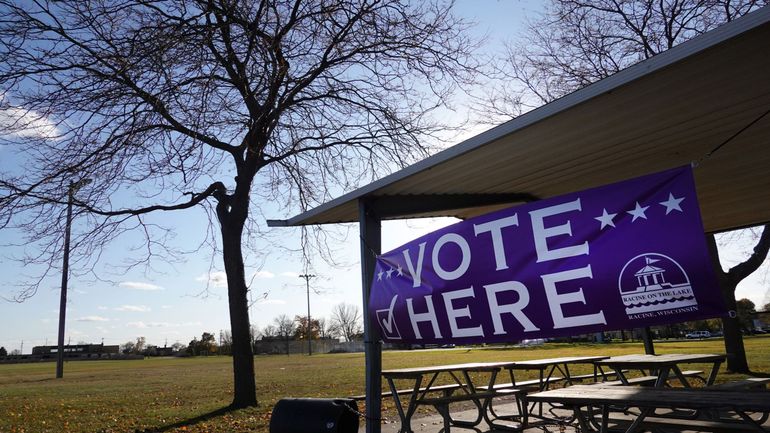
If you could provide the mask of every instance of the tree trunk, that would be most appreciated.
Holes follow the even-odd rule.
[[[242,253],[242,235],[244,222],[238,218],[223,218],[220,212],[220,220],[223,245],[223,251],[224,265],[227,277],[228,289],[229,312],[232,336],[232,350],[234,381],[234,396],[231,407],[238,408],[257,406],[253,353],[250,341],[250,325],[244,263]]]
[[[750,373],[741,332],[741,327],[736,314],[736,306],[735,291],[739,282],[758,269],[767,256],[770,248],[770,225],[765,225],[762,234],[754,248],[753,254],[743,262],[733,267],[727,272],[723,272],[719,258],[718,251],[714,235],[710,233],[707,237],[707,242],[713,265],[729,315],[722,318],[725,347],[727,358],[727,367],[728,371],[739,373]]]
[[[740,324],[738,318],[733,314],[736,310],[735,287],[724,287],[722,288],[726,306],[731,315],[722,319],[725,349],[727,356],[727,370],[731,372],[745,374],[750,372],[745,351]]]

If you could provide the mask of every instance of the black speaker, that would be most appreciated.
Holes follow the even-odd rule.
[[[289,398],[278,400],[273,409],[270,424],[270,433],[357,433],[359,426],[357,407],[356,401],[349,399],[290,398]]]

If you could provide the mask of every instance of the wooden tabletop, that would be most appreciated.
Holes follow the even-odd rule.
[[[561,364],[577,364],[592,363],[610,358],[607,356],[583,356],[579,357],[566,357],[518,361],[513,362],[509,368],[544,368],[552,365]]]
[[[554,402],[568,404],[622,404],[638,407],[669,407],[697,409],[708,408],[738,408],[742,410],[762,412],[770,411],[770,392],[764,391],[749,391],[738,393],[730,391],[708,390],[704,388],[665,388],[583,385],[577,385],[568,387],[550,390],[532,394],[528,396],[528,400],[534,402]]]
[[[387,378],[412,378],[427,374],[455,371],[482,372],[499,371],[506,363],[492,362],[494,363],[470,363],[460,364],[440,365],[419,367],[396,369],[383,370],[382,375]]]
[[[674,354],[652,355],[641,354],[639,355],[629,355],[617,356],[597,361],[597,365],[615,366],[625,368],[652,368],[675,365],[682,363],[694,363],[723,362],[727,356],[720,354]]]
[[[570,364],[591,363],[609,358],[608,356],[583,356],[579,357],[566,357],[518,361],[487,362],[428,366],[397,369],[382,370],[382,375],[387,378],[414,378],[422,375],[452,371],[486,372],[504,369],[531,369],[546,368],[549,366],[561,364]]]

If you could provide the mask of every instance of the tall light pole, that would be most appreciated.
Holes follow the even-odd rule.
[[[56,378],[63,378],[64,346],[67,293],[67,289],[69,266],[70,240],[72,216],[72,208],[75,192],[92,181],[91,179],[85,178],[75,182],[70,182],[68,190],[68,200],[65,227],[65,236],[63,260],[59,318]]]
[[[311,356],[312,354],[311,336],[312,336],[311,332],[310,309],[310,297],[309,282],[310,278],[314,278],[316,275],[307,274],[303,274],[298,277],[303,278],[306,280],[307,296],[307,313],[306,330],[308,342],[308,355]]]

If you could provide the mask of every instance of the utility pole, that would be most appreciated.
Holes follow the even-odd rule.
[[[306,282],[307,294],[307,313],[306,330],[308,342],[308,355],[311,356],[312,354],[311,335],[310,301],[310,297],[309,280],[315,277],[315,275],[307,274],[298,275],[300,278],[304,278]]]
[[[72,215],[72,208],[75,192],[79,189],[91,182],[91,179],[85,178],[75,182],[70,182],[68,189],[68,200],[65,227],[65,236],[63,257],[62,276],[59,319],[57,360],[56,373],[56,378],[63,378],[64,348],[65,323],[66,315],[67,289],[69,269],[70,239],[71,235]]]

